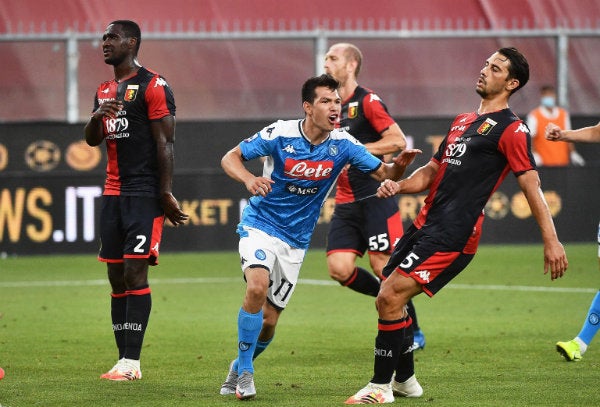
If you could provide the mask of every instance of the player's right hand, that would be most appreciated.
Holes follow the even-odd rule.
[[[92,114],[96,119],[100,119],[104,116],[111,118],[117,118],[118,114],[123,108],[123,102],[116,100],[110,100],[102,103],[98,109]]]
[[[246,183],[246,187],[249,192],[253,195],[259,195],[264,197],[273,190],[271,186],[274,182],[272,179],[260,176],[262,177],[255,177]]]
[[[396,195],[400,190],[399,184],[393,180],[387,179],[382,182],[377,190],[377,198],[387,198]]]
[[[560,127],[553,123],[549,123],[546,127],[545,132],[545,138],[548,140],[552,141],[556,141],[561,140],[562,136],[561,130]]]

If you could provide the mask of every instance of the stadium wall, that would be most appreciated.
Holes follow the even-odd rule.
[[[83,124],[71,125],[60,123],[0,124],[0,255],[21,255],[92,252],[98,249],[98,209],[106,162],[105,146],[90,148],[83,141]],[[268,124],[268,120],[254,121],[204,122],[180,122],[177,129],[174,193],[190,216],[190,223],[176,229],[167,225],[162,249],[169,251],[234,250],[237,246],[236,226],[240,211],[248,197],[243,187],[226,176],[220,168],[220,158],[229,148]],[[540,168],[543,188],[552,211],[561,240],[565,242],[591,241],[595,236],[599,214],[600,191],[597,180],[600,174],[600,145],[582,145],[577,149],[587,161],[586,167]],[[539,231],[513,176],[509,176],[488,204],[482,243],[517,243],[540,242]],[[400,122],[413,146],[422,149],[424,153],[414,164],[414,168],[426,162],[441,140],[451,119],[430,119],[404,120]],[[414,218],[423,202],[424,195],[408,195],[398,198],[405,227]],[[323,248],[328,224],[333,210],[333,199],[329,199],[324,206],[312,243],[312,248]],[[598,118],[573,117],[573,126],[578,127],[596,123]],[[253,163],[251,169],[260,171],[259,163]]]

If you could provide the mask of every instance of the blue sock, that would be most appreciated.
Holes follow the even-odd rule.
[[[273,337],[265,341],[257,341],[256,346],[253,357],[253,360],[257,358],[267,347],[271,342],[273,339]],[[233,365],[233,370],[234,370],[238,371],[239,363],[239,359],[236,358]]]
[[[266,341],[257,341],[256,348],[254,352],[253,359],[254,360],[255,359],[266,349],[273,339],[273,337],[272,337]]]
[[[254,372],[252,361],[256,347],[259,334],[262,327],[263,317],[263,311],[261,310],[255,314],[248,313],[241,308],[240,309],[238,319],[238,373],[240,374],[244,371]]]
[[[585,344],[589,345],[600,327],[600,290],[593,299],[587,315],[586,319],[580,332],[578,336]]]

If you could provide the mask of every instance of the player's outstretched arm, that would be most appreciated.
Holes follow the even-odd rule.
[[[406,167],[412,163],[417,155],[422,153],[422,151],[418,149],[408,149],[401,152],[398,156],[394,157],[391,163],[385,163],[378,168],[371,176],[377,180],[381,181],[388,179],[398,180],[405,173]]]
[[[228,176],[235,180],[244,184],[249,192],[253,195],[258,195],[265,196],[272,191],[271,185],[274,181],[265,177],[257,177],[246,169],[240,148],[236,146],[224,155],[221,161],[221,165]]]
[[[539,226],[544,244],[544,275],[550,271],[551,279],[554,280],[563,276],[566,271],[568,266],[568,262],[564,248],[558,239],[554,224],[548,206],[541,189],[541,183],[537,171],[530,170],[517,177],[517,181],[527,200],[533,215]]]
[[[596,142],[600,142],[600,123],[596,124],[596,125],[573,130],[561,130],[555,123],[549,123],[545,130],[545,135],[546,139],[553,141],[583,142],[587,142],[591,143]]]
[[[418,193],[428,189],[433,182],[439,168],[439,165],[433,161],[431,161],[414,171],[410,176],[398,182],[388,179],[382,182],[377,191],[377,196],[381,198],[389,197],[401,193],[409,194],[414,193]]]

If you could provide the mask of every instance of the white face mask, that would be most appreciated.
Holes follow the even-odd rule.
[[[552,96],[545,96],[540,99],[540,104],[545,107],[550,108],[552,108],[556,106],[556,101],[554,97]]]

